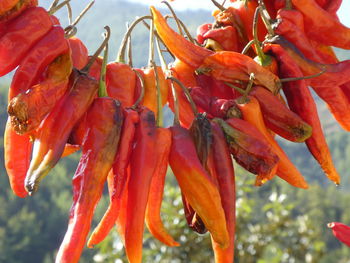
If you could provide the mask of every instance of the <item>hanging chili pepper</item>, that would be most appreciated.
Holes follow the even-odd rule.
[[[26,56],[30,50],[42,38],[47,38],[45,35],[49,32],[53,25],[49,15],[45,9],[40,7],[32,7],[27,10],[16,19],[7,24],[5,34],[1,37],[0,46],[0,77],[10,72],[20,64]]]
[[[20,1],[16,1],[17,3],[10,10],[0,13],[0,27],[5,26],[7,25],[5,24],[13,20],[22,14],[25,10],[38,5],[38,0],[22,0]]]
[[[307,123],[299,116],[286,107],[279,99],[270,92],[262,87],[256,86],[250,91],[250,95],[256,98],[259,102],[266,126],[274,132],[286,139],[293,142],[303,142],[312,135],[312,127]]]
[[[88,50],[84,44],[80,39],[76,37],[73,37],[68,39],[70,47],[72,51],[72,56],[73,66],[77,69],[81,70],[88,62]]]
[[[132,153],[130,161],[131,176],[128,185],[127,210],[125,232],[125,245],[126,253],[130,263],[141,262],[142,258],[142,246],[143,240],[144,222],[147,203],[152,178],[156,165],[155,151],[156,147],[156,130],[154,113],[146,108],[143,108],[140,113],[140,122],[136,130],[136,145]]]
[[[304,14],[305,23],[308,25],[305,29],[307,34],[310,38],[315,40],[323,44],[330,46],[334,46],[345,49],[350,49],[350,28],[348,28],[342,24],[329,13],[321,7],[313,0],[306,1],[298,0],[292,0],[294,7]]]
[[[88,113],[88,132],[82,148],[82,156],[73,179],[73,204],[70,212],[68,228],[60,248],[56,257],[56,262],[64,263],[68,263],[78,262],[86,241],[90,228],[94,211],[103,191],[103,187],[112,164],[118,147],[119,137],[123,119],[120,104],[112,98],[96,98]]]
[[[236,206],[235,179],[234,170],[228,146],[223,132],[218,124],[211,122],[211,124],[213,135],[213,143],[212,148],[215,166],[215,168],[221,199],[221,203],[225,213],[226,223],[229,239],[229,244],[226,249],[222,249],[214,240],[212,241],[215,259],[215,262],[220,263],[232,263],[234,259],[234,243],[235,235],[236,213]]]
[[[201,74],[202,75],[196,75],[197,85],[195,86],[200,86],[205,89],[206,89],[211,97],[216,97],[222,99],[231,99],[235,98],[236,94],[235,90],[230,87],[223,82],[216,79],[210,76],[205,75]]]
[[[216,118],[212,119],[221,126],[225,134],[232,154],[235,160],[243,167],[250,172],[254,174],[273,176],[272,171],[274,171],[279,160],[278,156],[273,151],[270,145],[259,131],[253,126],[247,122],[236,118],[232,118],[225,121],[221,119]]]
[[[110,190],[110,204],[99,224],[90,236],[88,243],[88,247],[92,247],[102,241],[108,234],[115,223],[119,214],[123,195],[126,195],[126,191],[128,178],[127,168],[129,164],[135,138],[135,131],[136,125],[139,121],[139,116],[136,110],[126,109],[124,112],[124,122],[121,135],[121,141],[111,170],[108,175],[108,186]]]
[[[57,58],[49,65],[45,75],[45,79],[37,85],[33,86],[28,90],[19,94],[10,101],[8,108],[8,112],[11,118],[12,127],[17,133],[22,134],[30,132],[37,128],[46,115],[51,111],[55,104],[64,94],[68,86],[68,81],[72,68],[71,52],[67,52],[69,53],[62,55]]]
[[[243,119],[247,121],[256,127],[261,133],[269,143],[272,147],[274,151],[278,156],[280,160],[279,161],[277,169],[277,175],[295,187],[306,188],[308,187],[306,182],[298,170],[289,159],[287,155],[273,138],[270,133],[267,129],[265,125],[259,103],[257,99],[251,96],[243,97],[236,100],[237,106],[241,111]]]
[[[240,51],[238,47],[237,37],[237,33],[236,29],[232,26],[224,26],[226,27],[213,28],[206,32],[203,36],[204,40],[209,39],[215,40],[218,44],[219,43],[222,48],[222,50],[229,51],[233,51],[237,52]],[[205,45],[206,49],[207,48],[209,46]]]
[[[197,41],[199,44],[203,45],[206,39],[206,37],[204,37],[205,34],[212,29],[213,25],[210,23],[206,23],[204,24],[203,24],[197,27],[196,33],[197,37]]]
[[[342,223],[338,222],[333,222],[328,224],[327,223],[328,228],[331,228],[334,236],[341,242],[348,246],[350,246],[350,227]]]
[[[312,136],[306,140],[306,145],[311,153],[318,162],[328,178],[338,184],[340,183],[340,178],[333,163],[329,148],[325,139],[320,121],[318,117],[316,105],[310,92],[304,80],[298,80],[300,81],[286,82],[283,86],[283,90],[288,102],[290,108],[308,123],[312,126]],[[280,46],[276,45],[271,45],[270,47],[279,63],[280,72],[281,76],[286,78],[303,76],[297,65],[284,49]]]
[[[228,247],[229,239],[226,227],[226,222],[224,212],[221,203],[219,191],[201,164],[197,156],[194,144],[188,131],[180,126],[171,127],[172,135],[172,144],[169,161],[171,167],[176,177],[182,191],[185,195],[190,204],[202,219],[206,227],[212,235],[214,240],[223,248]]]

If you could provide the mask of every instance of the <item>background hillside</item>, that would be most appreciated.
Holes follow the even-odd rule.
[[[292,144],[280,139],[283,147],[311,185],[308,191],[295,189],[278,179],[260,188],[253,187],[254,177],[236,166],[238,219],[237,232],[237,262],[249,263],[254,262],[311,262],[338,263],[347,262],[350,255],[349,250],[332,237],[330,230],[326,229],[326,224],[331,221],[341,221],[350,224],[350,214],[347,209],[350,199],[350,177],[349,173],[350,153],[350,136],[339,128],[327,110],[323,102],[317,99],[319,112],[336,165],[342,177],[342,185],[338,188],[328,181],[303,144]],[[79,153],[61,161],[54,170],[43,182],[40,190],[35,196],[23,200],[16,197],[11,193],[3,163],[3,130],[7,116],[6,109],[7,91],[11,75],[0,78],[0,119],[0,174],[0,209],[0,262],[16,262],[21,263],[54,262],[54,257],[65,232],[71,200],[71,180],[79,158]],[[163,207],[164,220],[174,237],[183,244],[180,248],[166,248],[147,234],[144,254],[146,262],[208,262],[212,257],[210,249],[210,239],[207,235],[199,236],[189,232],[185,225],[178,188],[173,177],[169,171],[165,201]],[[85,18],[79,23],[77,36],[85,42],[92,54],[102,40],[101,34],[105,25],[109,25],[112,29],[110,61],[116,57],[117,51],[126,27],[124,23],[133,21],[135,17],[148,14],[148,7],[122,1],[104,0],[98,1]],[[114,231],[107,240],[95,249],[85,251],[81,262],[92,262],[91,257],[97,262],[118,262],[117,257],[126,263],[121,245]],[[148,32],[141,24],[133,36],[133,53],[135,67],[146,66],[148,55]],[[179,12],[178,15],[194,34],[197,26],[204,22],[213,22],[209,11],[195,11]],[[96,211],[95,223],[101,218],[107,203],[106,197]],[[76,16],[87,1],[72,1],[74,13]],[[340,59],[350,59],[349,51],[336,50]],[[67,24],[64,10],[57,15],[62,18],[63,24]]]

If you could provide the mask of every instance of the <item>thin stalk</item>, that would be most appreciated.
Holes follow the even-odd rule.
[[[261,11],[261,6],[257,7],[254,14],[253,23],[253,31],[254,43],[257,54],[261,60],[261,61],[265,61],[266,60],[266,56],[262,50],[258,37],[258,22],[259,14]]]
[[[127,52],[128,56],[128,64],[132,69],[133,67],[132,52],[132,41],[131,34],[128,39],[128,48]],[[129,27],[129,23],[126,23],[127,29],[128,31]]]
[[[250,76],[248,84],[246,89],[245,92],[244,96],[247,97],[249,94],[251,90],[254,83],[255,77],[254,73],[251,73]]]
[[[225,82],[226,85],[232,88],[237,91],[241,94],[244,95],[245,94],[245,90],[234,85],[228,82]]]
[[[254,38],[253,40],[250,40],[246,46],[244,48],[241,53],[242,54],[246,54],[251,47],[255,42]]]
[[[179,116],[179,105],[178,94],[174,85],[174,81],[170,78],[172,78],[172,76],[170,76],[166,78],[168,79],[169,77],[171,80],[171,88],[173,96],[174,102],[174,120],[173,124],[176,125],[180,125]]]
[[[105,26],[104,28],[106,31],[105,38],[101,45],[100,46],[93,55],[90,59],[88,63],[81,71],[82,72],[87,74],[92,66],[96,59],[105,47],[109,40],[110,36],[110,30],[109,26]]]
[[[143,16],[138,18],[130,25],[130,26],[125,34],[123,39],[119,50],[118,53],[116,61],[123,63],[125,63],[125,52],[126,50],[129,37],[130,36],[132,31],[137,24],[146,19],[152,19],[152,16]]]
[[[151,67],[154,65],[154,24],[153,19],[151,22],[149,38],[149,53],[148,66]]]
[[[166,1],[162,1],[161,3],[166,4],[173,16],[173,18],[174,18],[178,28],[180,36],[181,35],[183,35],[183,32],[178,18],[176,14],[170,4]]]
[[[65,38],[68,39],[76,35],[77,31],[77,27],[74,26],[74,27],[67,26],[69,27],[65,28]]]
[[[87,12],[93,5],[95,2],[95,0],[92,0],[82,11],[74,21],[71,25],[74,26],[78,24],[79,22]]]
[[[54,8],[49,9],[48,13],[51,15],[52,15],[63,7],[68,3],[70,2],[70,0],[66,0],[60,4],[53,7]]]
[[[164,72],[168,70],[168,68],[164,57],[162,51],[160,47],[159,39],[157,37],[156,40],[156,46],[157,50],[161,65],[162,69]]]
[[[49,8],[48,9],[49,14],[57,5],[59,1],[60,0],[54,0],[51,4]]]
[[[130,107],[135,110],[139,105],[142,101],[144,97],[145,89],[145,85],[143,77],[140,72],[136,71],[138,70],[133,69],[133,70],[139,79],[141,84],[141,92],[139,97],[135,103]]]
[[[193,38],[188,29],[182,20],[181,20],[177,18],[178,23],[180,24],[183,30],[184,30],[187,37],[189,41],[193,43],[198,44],[198,42]],[[176,20],[174,16],[172,15],[166,15],[165,18],[166,20],[170,18],[174,19]]]
[[[320,72],[313,75],[305,76],[301,77],[287,78],[280,79],[280,82],[288,82],[302,80],[314,78],[319,76],[326,72],[326,67],[323,67],[322,71],[320,71]]]
[[[258,0],[259,6],[261,7],[260,12],[261,12],[261,16],[265,25],[265,26],[267,29],[268,33],[270,36],[274,36],[275,34],[270,21],[271,21],[271,18],[267,10],[263,0]]]
[[[172,76],[167,76],[167,79],[170,79],[175,82],[180,86],[184,93],[191,106],[193,112],[195,116],[198,114],[198,111],[196,106],[188,90],[183,84],[181,81],[176,78]]]
[[[108,43],[107,43],[104,50],[103,62],[102,63],[100,77],[99,83],[99,87],[98,96],[101,97],[106,97],[108,96],[107,92],[106,79],[106,69],[108,58]]]
[[[224,11],[227,9],[222,5],[217,2],[218,1],[212,0],[211,1],[219,10]]]
[[[293,9],[293,6],[291,0],[285,0],[285,9],[289,10]]]
[[[72,9],[70,3],[67,3],[66,8],[67,6],[68,16],[69,24],[72,24],[73,22],[72,13]]]
[[[157,118],[156,123],[157,127],[162,127],[163,125],[163,119],[162,102],[162,96],[160,86],[159,76],[156,64],[155,64],[153,60],[153,64],[152,67],[154,68],[154,72],[156,81],[156,87],[157,105]]]

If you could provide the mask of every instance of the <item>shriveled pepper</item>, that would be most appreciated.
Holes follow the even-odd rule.
[[[0,46],[0,77],[8,73],[18,66],[23,60],[27,54],[34,45],[48,33],[51,29],[53,25],[49,14],[43,7],[32,7],[25,11],[16,19],[10,22],[6,27],[6,33],[1,37]],[[47,56],[44,52],[43,56]]]
[[[262,87],[256,86],[251,90],[250,95],[256,98],[259,102],[264,119],[267,127],[277,134],[286,139],[293,142],[303,142],[312,135],[312,127],[307,123],[299,116],[295,113],[286,107],[286,105],[270,92]]]
[[[124,121],[121,136],[121,141],[111,170],[108,175],[108,186],[110,193],[110,203],[106,212],[98,225],[91,235],[88,242],[88,247],[92,247],[102,241],[108,234],[118,218],[123,196],[127,194],[127,184],[128,178],[127,167],[129,166],[131,154],[133,149],[135,137],[134,139],[136,125],[139,121],[139,116],[136,110],[126,109],[124,113]]]
[[[70,133],[77,122],[83,115],[92,103],[98,89],[98,82],[94,79],[86,75],[78,72],[78,75],[73,82],[69,92],[64,97],[53,109],[41,124],[34,142],[34,150],[35,154],[32,159],[26,178],[26,189],[31,194],[37,190],[39,182],[43,179],[59,160],[62,154]]]
[[[72,51],[72,57],[73,65],[75,68],[80,70],[81,69],[88,63],[88,50],[87,48],[82,41],[82,40],[76,37],[73,37],[68,39],[70,47]]]
[[[123,119],[122,116],[122,111],[119,103],[113,99],[104,97],[104,98],[96,98],[88,113],[88,127],[86,139],[83,143],[82,154],[79,164],[73,178],[73,204],[70,211],[68,228],[56,257],[56,263],[68,263],[78,262],[86,241],[90,228],[95,208],[102,194],[104,185],[109,171],[111,169],[115,154],[117,150],[119,141],[119,137]]]
[[[295,187],[306,188],[308,187],[306,182],[301,174],[298,170],[289,159],[286,154],[270,134],[265,125],[261,111],[259,103],[255,98],[251,96],[243,97],[236,100],[237,106],[241,111],[243,119],[247,121],[256,127],[270,144],[273,148],[274,151],[278,156],[280,160],[279,161],[277,169],[277,175]]]
[[[72,66],[71,53],[69,52],[56,58],[49,66],[47,70],[45,79],[40,83],[32,87],[28,90],[19,94],[10,101],[8,108],[8,112],[11,117],[11,122],[13,127],[17,133],[22,134],[30,132],[37,128],[46,115],[49,113],[59,99],[63,96],[67,89],[69,77],[72,70]]]
[[[127,210],[126,213],[125,240],[125,248],[128,259],[130,263],[134,263],[141,262],[142,258],[142,248],[145,216],[147,204],[152,178],[156,165],[156,154],[155,152],[157,139],[154,113],[146,108],[142,108],[140,115],[140,122],[136,129],[136,144],[131,156],[130,163],[130,179],[128,185]]]
[[[218,43],[219,43],[223,50],[228,51],[233,51],[237,52],[241,50],[238,49],[237,34],[237,30],[232,26],[224,26],[226,27],[214,28],[213,28],[206,32],[203,36],[204,39],[210,39],[214,40]],[[208,45],[205,45],[206,48],[208,48]]]
[[[234,170],[228,146],[223,132],[218,124],[211,122],[213,137],[213,143],[212,147],[216,173],[221,199],[221,203],[225,213],[226,223],[229,239],[229,244],[227,248],[223,249],[213,240],[213,247],[215,259],[215,262],[220,263],[232,263],[234,259],[234,245],[235,235],[236,213],[236,202],[235,179]]]
[[[193,208],[198,214],[213,237],[213,238],[222,248],[226,248],[229,244],[229,238],[226,225],[225,215],[221,203],[220,193],[216,186],[203,167],[198,159],[194,144],[188,131],[180,126],[171,127],[172,135],[172,144],[169,161],[171,168],[175,175],[182,191]]]
[[[288,102],[290,108],[312,126],[312,136],[306,140],[306,144],[309,150],[321,167],[329,179],[338,184],[340,183],[340,178],[333,163],[330,151],[324,136],[319,118],[318,117],[316,105],[310,92],[304,80],[298,80],[300,81],[286,82],[283,86],[283,90]],[[272,50],[279,63],[280,73],[284,78],[295,77],[300,77],[303,75],[297,65],[284,49],[280,46],[276,45],[271,45]]]
[[[38,0],[19,0],[14,7],[9,10],[0,14],[0,28],[4,26],[9,22],[20,16],[25,10],[38,5]]]

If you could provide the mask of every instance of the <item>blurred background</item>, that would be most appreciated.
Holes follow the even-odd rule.
[[[306,178],[311,187],[307,191],[293,188],[277,178],[259,188],[253,186],[255,177],[236,165],[237,202],[236,262],[249,263],[301,262],[314,263],[343,263],[350,262],[350,249],[336,240],[326,226],[328,222],[339,221],[350,225],[349,205],[350,201],[350,138],[335,122],[323,102],[316,98],[321,119],[333,156],[337,168],[342,177],[342,184],[338,187],[326,179],[324,174],[308,152],[304,144],[294,144],[279,140],[284,149]],[[77,153],[62,160],[42,183],[40,190],[35,196],[21,199],[12,194],[1,156],[0,163],[0,186],[0,262],[23,263],[54,262],[55,255],[66,230],[71,199],[71,180],[81,154]],[[163,220],[169,231],[182,246],[175,248],[168,248],[149,235],[146,229],[144,245],[144,262],[204,263],[213,262],[209,235],[196,235],[188,229],[184,217],[180,193],[175,179],[169,169],[162,211]],[[126,22],[130,23],[138,16],[149,14],[148,4],[154,4],[158,7],[164,7],[156,0],[141,1],[97,0],[95,4],[78,25],[77,36],[83,40],[89,49],[90,53],[94,52],[102,40],[103,27],[108,24],[112,30],[110,45],[111,49],[109,60],[114,60],[126,27]],[[214,21],[210,11],[214,9],[210,0],[176,0],[173,4],[178,15],[185,23],[193,34],[201,23]],[[114,229],[106,240],[93,249],[85,249],[81,262],[126,262],[123,247]],[[139,67],[146,66],[148,54],[148,30],[140,25],[132,36],[134,66]],[[2,136],[6,120],[7,91],[11,78],[10,74],[0,79],[0,99],[2,107],[0,114],[0,136]],[[342,23],[350,25],[350,1],[345,1],[339,13]],[[101,218],[108,204],[108,198],[106,194],[96,211],[94,227]],[[84,0],[72,0],[73,14],[76,17],[88,2]],[[341,60],[350,59],[350,52],[337,49],[336,52]],[[68,25],[66,9],[58,12],[63,25]],[[3,137],[0,141],[0,152],[3,157]],[[39,1],[42,6],[49,7],[49,1]],[[169,13],[164,8],[163,13]]]

